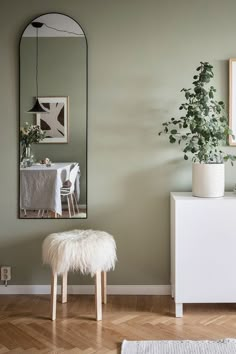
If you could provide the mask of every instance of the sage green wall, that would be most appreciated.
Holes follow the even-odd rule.
[[[69,140],[68,144],[33,144],[32,150],[36,159],[40,160],[46,157],[50,158],[54,162],[79,162],[81,171],[80,185],[81,189],[80,204],[86,204],[86,89],[86,41],[84,37],[76,38],[72,37],[68,38],[39,38],[39,96],[69,96]],[[21,80],[20,84],[21,114],[21,125],[28,121],[31,124],[36,124],[36,115],[27,113],[28,109],[33,106],[36,89],[35,86],[35,65],[36,61],[35,54],[35,38],[23,37],[21,41]]]
[[[119,261],[115,271],[109,277],[110,284],[169,284],[169,191],[191,191],[191,162],[184,162],[178,147],[169,145],[166,139],[157,135],[162,122],[176,113],[181,99],[180,89],[191,84],[193,73],[200,60],[209,60],[215,67],[215,84],[221,97],[228,100],[228,58],[236,56],[235,38],[236,32],[236,0],[145,0],[69,0],[17,1],[1,1],[0,22],[1,26],[0,37],[1,53],[0,72],[1,142],[0,207],[1,213],[0,256],[1,264],[11,264],[13,268],[13,282],[20,284],[49,284],[49,270],[41,265],[41,242],[49,232],[80,228],[92,228],[105,230],[114,235],[117,243]],[[88,66],[89,71],[88,86],[89,107],[88,140],[88,197],[89,215],[87,220],[17,220],[17,138],[19,99],[18,64],[18,45],[21,32],[32,18],[48,11],[58,11],[69,15],[80,22],[88,38],[89,55]],[[227,188],[231,189],[236,179],[236,167],[227,166],[226,175]],[[82,282],[88,282],[89,278],[83,278]]]

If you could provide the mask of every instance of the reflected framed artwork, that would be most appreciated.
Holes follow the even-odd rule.
[[[231,58],[229,61],[229,126],[232,131],[232,136],[229,137],[229,145],[234,146],[236,146],[236,58]]]
[[[68,96],[64,97],[38,97],[39,102],[43,108],[48,112],[44,113],[37,113],[36,118],[36,124],[39,126],[41,130],[45,132],[45,138],[39,143],[68,143],[68,128],[69,114],[69,110],[68,103],[69,105],[69,100]]]

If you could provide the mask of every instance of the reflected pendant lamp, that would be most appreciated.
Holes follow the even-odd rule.
[[[34,105],[29,111],[28,109],[28,113],[48,113],[48,111],[44,109],[42,105],[39,103],[38,96],[38,29],[42,27],[43,25],[43,23],[39,22],[32,22],[32,26],[36,29],[36,100]]]

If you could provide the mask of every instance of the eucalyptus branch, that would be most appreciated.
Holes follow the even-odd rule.
[[[190,154],[193,162],[208,163],[221,163],[230,160],[232,164],[236,159],[234,155],[227,154],[221,151],[220,147],[227,144],[228,138],[232,133],[228,125],[228,118],[225,109],[225,105],[223,101],[217,101],[214,97],[216,90],[214,87],[209,85],[214,76],[213,70],[213,66],[206,62],[201,62],[197,69],[197,73],[193,77],[193,87],[188,89],[184,88],[180,91],[185,95],[185,102],[179,105],[179,110],[185,113],[181,117],[177,119],[173,117],[168,121],[162,124],[163,128],[159,135],[163,133],[168,135],[170,143],[174,143],[183,144],[184,159],[188,160]]]

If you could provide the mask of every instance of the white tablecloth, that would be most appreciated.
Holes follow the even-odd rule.
[[[20,208],[28,210],[41,209],[50,210],[62,215],[62,205],[61,200],[60,189],[65,181],[69,179],[69,175],[71,167],[74,163],[55,163],[50,167],[46,167],[46,165],[34,165],[30,167],[20,169]]]

